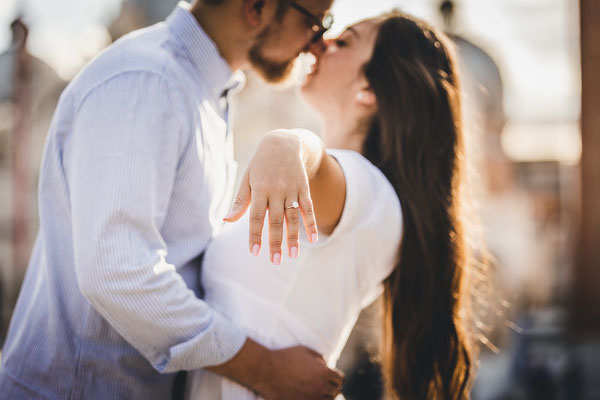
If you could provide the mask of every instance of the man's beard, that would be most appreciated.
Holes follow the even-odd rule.
[[[272,83],[278,83],[284,81],[290,74],[293,68],[295,58],[283,61],[274,61],[269,59],[263,55],[263,48],[264,48],[268,38],[273,30],[268,27],[257,36],[257,42],[253,45],[248,54],[249,60],[253,67],[265,81]]]

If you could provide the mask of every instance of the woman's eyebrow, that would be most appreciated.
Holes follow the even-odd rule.
[[[360,38],[360,34],[359,33],[354,27],[351,26],[346,29],[346,30],[351,32],[358,38]]]
[[[350,26],[348,27],[339,35],[344,34],[349,31],[350,32],[351,32],[355,35],[357,39],[360,38],[360,34],[359,33],[354,27]]]

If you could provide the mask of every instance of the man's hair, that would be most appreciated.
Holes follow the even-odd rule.
[[[283,15],[289,6],[292,0],[277,0],[278,2],[278,6],[276,12],[277,18],[280,19],[284,16]],[[201,1],[210,6],[214,6],[219,5],[229,0],[198,0],[196,1]]]

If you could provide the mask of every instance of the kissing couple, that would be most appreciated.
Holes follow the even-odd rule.
[[[182,1],[165,21],[125,36],[92,60],[61,94],[45,146],[39,184],[40,228],[4,347],[0,375],[1,399],[312,399],[341,398],[343,375],[334,365],[361,310],[379,296],[384,296],[382,363],[388,396],[406,399],[468,399],[476,353],[468,331],[466,277],[470,259],[463,226],[463,138],[458,80],[451,44],[443,34],[422,21],[395,11],[352,24],[334,39],[322,38],[331,25],[330,0],[196,0],[191,6]],[[265,134],[244,174],[237,196],[233,189],[236,172],[230,118],[231,94],[241,86],[241,69],[253,68],[269,83],[285,79],[295,58],[302,52],[311,52],[317,60],[299,91],[323,122],[322,136],[303,129],[280,129]]]

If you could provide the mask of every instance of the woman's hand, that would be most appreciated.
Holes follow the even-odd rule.
[[[283,223],[286,222],[288,256],[295,258],[298,254],[299,211],[301,212],[307,236],[312,243],[318,241],[318,231],[309,186],[309,182],[316,173],[324,154],[324,145],[316,134],[303,130],[277,130],[269,133],[263,138],[245,173],[232,210],[224,219],[228,222],[238,221],[250,205],[249,249],[254,256],[260,253],[263,226],[267,208],[269,212],[269,232],[270,258],[273,264],[280,264],[282,256]]]

